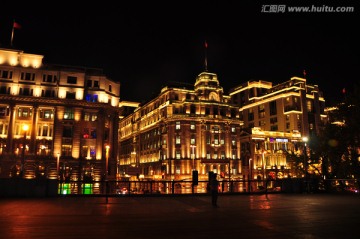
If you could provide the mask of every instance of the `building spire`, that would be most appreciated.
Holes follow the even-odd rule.
[[[204,65],[206,73],[208,70],[207,55],[207,51],[208,45],[206,39],[205,42],[204,46],[205,48],[204,47],[205,54]]]

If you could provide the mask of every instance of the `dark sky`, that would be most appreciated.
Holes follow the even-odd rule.
[[[309,83],[319,85],[329,103],[341,96],[341,89],[350,87],[352,82],[359,81],[357,71],[360,67],[359,60],[359,10],[355,6],[357,1],[314,1],[310,4],[304,1],[290,0],[286,1],[274,0],[263,3],[259,1],[220,1],[186,0],[154,1],[100,1],[93,4],[75,4],[75,1],[57,3],[50,1],[48,5],[27,5],[14,1],[17,6],[1,3],[0,20],[0,47],[9,47],[12,23],[14,19],[23,27],[15,31],[13,46],[28,53],[43,54],[45,63],[61,64],[102,68],[107,76],[121,83],[121,100],[144,101],[158,95],[162,87],[170,81],[184,82],[193,84],[197,75],[204,70],[204,42],[207,41],[208,70],[216,74],[227,95],[230,88],[250,80],[266,80],[277,84],[288,80],[293,76],[301,76],[305,68]],[[353,13],[265,13],[261,11],[264,4],[294,6],[351,6],[356,8]]]

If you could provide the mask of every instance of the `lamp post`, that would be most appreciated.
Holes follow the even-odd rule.
[[[308,139],[307,137],[303,137],[303,139],[302,139],[304,143],[304,163],[305,179],[305,183],[307,192],[309,192],[309,188],[308,175],[308,171],[307,154],[307,145]]]
[[[30,127],[26,124],[25,123],[22,127],[23,133],[24,131],[23,144],[22,150],[21,163],[20,176],[23,177],[24,177],[24,172],[25,158],[26,142],[26,135],[29,128]]]
[[[57,153],[57,179],[59,179],[59,169],[60,157],[60,153]]]
[[[251,164],[252,158],[249,158],[249,192],[251,192],[251,181],[250,181],[252,177],[252,171]]]
[[[105,170],[105,178],[104,176],[105,182],[105,189],[106,199],[106,203],[108,203],[108,193],[109,189],[108,180],[108,166],[109,152],[110,146],[108,145],[105,146],[106,150],[106,154],[105,157],[106,155]]]
[[[192,170],[195,170],[195,161],[194,163],[195,157],[195,150],[196,146],[194,145],[190,145],[191,149],[192,147],[192,152],[191,156],[192,160]]]
[[[109,153],[110,146],[108,145],[106,145],[106,156],[105,171],[105,180],[107,180],[108,174],[108,167]]]

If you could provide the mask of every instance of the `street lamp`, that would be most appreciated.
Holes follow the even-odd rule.
[[[110,146],[108,145],[106,145],[106,157],[105,172],[105,179],[107,179],[108,175],[108,167],[109,153]]]
[[[307,145],[308,139],[307,137],[303,137],[302,139],[304,143],[304,165],[305,175],[306,189],[308,193],[309,190],[308,173],[308,169],[307,156]]]
[[[252,171],[251,164],[252,158],[249,158],[249,192],[251,192],[251,181],[250,181],[252,177]]]
[[[191,156],[192,160],[192,169],[195,170],[195,161],[194,163],[195,157],[195,150],[196,146],[194,145],[190,145],[191,149],[192,147],[192,152]]]
[[[26,135],[29,128],[30,127],[26,124],[25,123],[22,127],[23,133],[24,131],[23,143],[22,152],[21,163],[20,176],[23,177],[24,177],[24,170],[25,158],[26,142]]]
[[[60,153],[57,153],[57,179],[59,179],[59,169],[60,157]]]

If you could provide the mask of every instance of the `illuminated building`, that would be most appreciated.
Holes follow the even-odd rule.
[[[180,180],[191,179],[193,169],[198,170],[199,180],[207,180],[209,171],[213,171],[227,178],[234,177],[242,174],[242,168],[240,158],[240,135],[242,124],[239,113],[239,107],[231,104],[229,96],[223,94],[223,89],[220,85],[216,73],[202,72],[197,77],[194,85],[187,85],[176,83],[163,88],[158,96],[137,108],[133,113],[123,118],[120,122],[119,151],[119,168],[120,176],[155,180],[159,179],[174,180]]]
[[[261,81],[253,81],[244,83],[230,90],[231,103],[240,106],[240,114],[244,123],[244,130],[241,137],[241,155],[245,164],[251,157],[252,163],[249,168],[249,162],[247,165],[252,179],[264,179],[270,174],[278,178],[290,176],[299,176],[291,162],[287,162],[286,156],[288,152],[294,152],[298,154],[302,154],[303,144],[302,137],[307,136],[311,141],[311,136],[319,134],[327,119],[324,111],[325,105],[325,101],[322,94],[317,85],[308,85],[305,78],[292,77],[289,81],[273,86],[271,82]]]
[[[115,177],[116,167],[118,139],[117,135],[119,118],[120,84],[111,80],[104,75],[101,69],[67,66],[42,64],[43,56],[25,53],[20,50],[1,48],[0,54],[0,177],[13,177],[18,174],[22,149],[24,149],[25,167],[24,178],[32,178],[43,176],[50,178],[57,178],[59,172],[59,179],[81,180],[88,176],[95,180],[100,180],[105,170],[105,157],[109,160],[109,174]],[[23,125],[29,125],[27,133],[22,130]]]
[[[266,179],[269,175],[274,178],[293,177],[301,177],[293,162],[287,160],[286,155],[290,152],[301,155],[303,148],[302,137],[318,133],[326,119],[324,112],[324,99],[317,86],[306,84],[306,79],[294,77],[291,80],[275,86],[271,83],[263,81],[247,82],[231,90],[229,95],[224,95],[216,74],[205,72],[198,75],[193,89],[188,86],[168,86],[162,89],[160,95],[143,105],[138,107],[134,113],[122,119],[120,123],[120,143],[119,166],[121,175],[131,177],[136,175],[142,178],[176,180],[191,179],[192,168],[199,170],[199,179],[207,179],[208,172],[212,171],[230,179]]]

